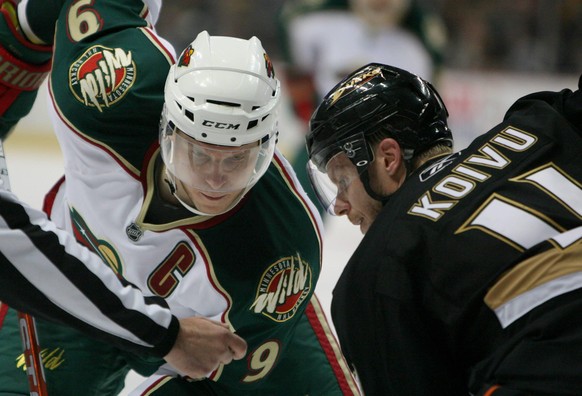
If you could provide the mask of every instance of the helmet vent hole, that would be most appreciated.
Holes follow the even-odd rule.
[[[269,117],[270,114],[266,114],[268,115],[263,116],[261,120],[262,121],[263,121],[268,117]]]
[[[252,109],[252,111],[254,111],[260,108],[262,106],[253,106]]]
[[[247,129],[251,129],[257,126],[258,122],[258,120],[250,120],[248,124]]]
[[[207,136],[207,133],[203,133],[201,134],[203,138],[207,138],[208,134]]]
[[[187,97],[188,99],[194,103],[196,102],[195,99],[196,98],[191,97]]]
[[[231,142],[235,142],[237,140],[236,137],[231,137],[230,140]]]
[[[230,107],[241,107],[241,104],[237,103],[223,101],[209,100],[211,99],[207,100],[207,103],[225,106]]]
[[[185,115],[190,121],[194,122],[194,114],[189,110],[185,110]]]

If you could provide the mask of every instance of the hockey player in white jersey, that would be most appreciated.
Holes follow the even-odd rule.
[[[287,161],[276,150],[280,88],[271,61],[257,38],[246,40],[200,34],[176,61],[173,50],[151,27],[157,15],[140,1],[105,0],[89,4],[81,0],[60,1],[49,85],[52,118],[65,160],[65,177],[47,197],[45,207],[53,220],[104,259],[119,275],[151,295],[163,297],[177,316],[199,315],[225,323],[248,342],[247,358],[221,367],[194,382],[167,365],[134,394],[244,394],[335,395],[360,393],[313,294],[321,265],[321,219],[299,185]],[[54,394],[104,395],[118,393],[129,367],[150,375],[161,363],[126,354],[109,345],[96,343],[67,328],[39,321],[40,342],[56,364],[45,368],[50,391]],[[29,0],[22,15],[27,16],[30,28],[48,42],[52,42],[46,12],[35,31],[34,17],[47,2]]]

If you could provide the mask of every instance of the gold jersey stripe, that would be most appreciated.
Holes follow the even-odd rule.
[[[555,248],[532,257],[522,262],[503,275],[487,293],[484,300],[487,306],[494,310],[504,327],[546,301],[552,298],[578,288],[582,287],[582,260],[582,242],[578,242],[564,249]]]

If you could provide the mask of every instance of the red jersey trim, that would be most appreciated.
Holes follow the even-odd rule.
[[[316,296],[314,295],[306,309],[306,315],[314,331],[338,381],[339,386],[344,395],[361,395],[357,384],[342,354],[338,343],[330,328],[324,313]]]

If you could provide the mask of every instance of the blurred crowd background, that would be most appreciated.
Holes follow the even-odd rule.
[[[443,66],[459,69],[504,70],[550,73],[576,73],[582,70],[582,0],[416,0],[425,11],[438,15],[446,29],[446,42],[443,54]],[[179,48],[186,46],[199,30],[208,30],[210,34],[231,35],[245,37],[258,36],[274,59],[283,59],[280,31],[280,14],[284,6],[298,2],[290,0],[171,0],[164,3],[158,29]],[[316,0],[304,1],[299,2],[316,4],[324,2]]]

